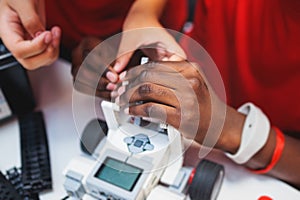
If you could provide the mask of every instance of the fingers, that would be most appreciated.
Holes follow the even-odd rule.
[[[197,68],[187,62],[159,62],[161,63],[151,62],[153,63],[146,64],[133,68],[126,72],[126,76],[122,80],[126,87],[126,91],[122,96],[121,103],[129,103],[141,101],[150,102],[148,101],[161,103],[175,107],[178,107],[178,101],[185,99],[183,95],[188,91],[196,91],[198,95],[198,93],[204,93],[207,89],[205,82]]]
[[[133,104],[137,102],[153,102],[162,104],[167,105],[173,107],[179,107],[179,103],[177,99],[177,97],[175,93],[172,89],[159,85],[151,83],[143,83],[136,87],[132,88],[130,88],[122,95],[120,97],[119,103],[121,107],[127,106]]]
[[[195,76],[195,73],[200,73],[198,68],[197,66],[186,61],[175,62],[171,62],[168,61],[164,62],[150,62],[143,65],[138,66],[129,70],[124,79],[125,81],[130,79],[134,79],[138,77],[140,78],[143,77],[150,77],[148,76],[152,73],[151,72],[159,73],[163,73],[167,72],[169,73],[180,74],[185,77],[187,78]]]
[[[51,33],[48,31],[43,33],[36,38],[30,41],[31,40],[24,40],[17,42],[10,41],[6,38],[8,37],[3,37],[3,41],[5,41],[5,43],[8,49],[10,49],[12,53],[15,57],[26,69],[33,70],[38,68],[42,66],[48,65],[55,61],[58,57],[59,53],[59,48],[57,47],[55,48],[51,45],[49,37],[51,38]],[[46,41],[48,43],[45,43],[45,39]]]
[[[42,66],[50,64],[55,61],[58,57],[59,52],[60,34],[60,28],[56,28],[52,31],[56,34],[54,38],[49,30],[43,32],[35,38],[31,40],[25,40],[19,35],[18,31],[7,29],[6,33],[2,34],[3,40],[7,47],[21,64],[27,69],[32,70]],[[56,45],[51,46],[53,41]]]
[[[51,30],[52,36],[52,41],[51,45],[55,48],[59,48],[60,44],[61,34],[61,30],[58,26],[54,26]]]
[[[122,55],[116,59],[115,65],[113,67],[114,70],[118,73],[122,72],[126,67],[130,60],[134,52],[129,52],[131,53],[127,53],[123,55]]]
[[[170,52],[166,49],[158,47],[154,47],[144,46],[146,47],[141,47],[142,51],[149,57],[154,61],[184,61],[186,57],[185,53],[179,47],[177,51],[182,52],[178,55],[172,52]],[[126,67],[130,61],[131,57],[133,56],[134,52],[130,52],[123,55],[116,59],[115,65],[114,66],[114,70],[118,73],[122,72]]]
[[[14,55],[18,59],[23,59],[39,54],[45,50],[52,40],[52,35],[50,31],[39,32],[34,39],[26,39],[26,33],[23,28],[19,21],[20,20],[18,16],[15,12],[8,9],[4,9],[3,12],[4,12],[1,19],[1,36],[4,42],[7,47]]]
[[[183,58],[175,54],[173,54],[168,57],[161,59],[164,61],[182,61],[183,59]]]
[[[14,49],[13,54],[18,58],[26,59],[27,58],[40,54],[45,51],[47,47],[48,47],[52,40],[52,35],[50,31],[45,31],[32,40],[19,40],[15,42],[14,41],[8,42],[8,48],[10,48]],[[12,45],[13,47],[13,48],[11,47]]]
[[[165,70],[160,71],[156,71],[152,69],[146,72],[144,71],[137,77],[133,77],[133,79],[128,80],[130,84],[126,85],[126,89],[119,88],[121,96],[117,97],[116,101],[121,107],[125,107],[129,106],[128,110],[129,114],[133,115],[153,118],[158,119],[162,121],[176,126],[180,120],[180,110],[181,108],[180,103],[183,99],[182,90],[178,92],[174,88],[174,84],[179,83],[183,84],[182,80],[186,81],[186,85],[189,85],[189,82],[185,80],[185,78],[177,73],[174,73],[174,70],[169,72]],[[181,82],[175,80],[180,76]],[[122,93],[121,90],[126,90]],[[155,68],[158,66],[152,66]]]
[[[7,47],[19,62],[26,68],[31,70],[51,63],[58,58],[59,51],[59,47],[61,32],[58,27],[54,27],[49,31],[45,31],[43,23],[39,18],[39,13],[36,11],[39,10],[38,5],[36,5],[38,1],[29,1],[25,4],[19,1],[7,1],[9,4],[6,5],[2,4],[1,14],[1,36],[3,41]],[[27,26],[32,31],[30,34],[33,36],[29,37],[29,32],[25,30]],[[39,28],[34,28],[36,26]],[[32,26],[29,24],[33,24]]]
[[[177,122],[180,121],[181,116],[179,112],[174,108],[169,106],[157,103],[149,102],[147,103],[146,103],[134,106],[130,106],[125,112],[128,112],[128,114],[136,116],[151,118],[156,119],[164,123],[175,125],[175,126],[175,128],[179,128],[176,125],[180,123]]]
[[[54,62],[58,58],[59,54],[59,47],[61,34],[60,29],[61,28],[55,27],[50,31],[46,31],[42,33],[32,40],[23,40],[10,45],[15,46],[14,47],[12,52],[14,55],[24,67],[30,70],[36,69],[42,66],[48,65]]]
[[[162,44],[160,42],[155,44],[150,45],[152,46],[147,46],[141,47],[142,50],[151,60],[156,61],[182,61],[186,60],[186,56],[183,50],[177,44],[175,40],[173,45],[172,42],[170,45],[172,45],[175,47],[166,47]]]
[[[139,66],[132,69],[128,71],[123,81],[128,83],[127,88],[133,88],[138,87],[144,83],[152,83],[172,89],[177,92],[186,90],[191,87],[198,87],[195,83],[199,82],[199,86],[203,81],[202,77],[198,74],[196,69],[188,65],[184,62],[180,63],[173,63],[173,62],[166,65],[162,65],[159,63],[151,63]],[[191,84],[190,80],[194,80],[191,82],[194,84]]]
[[[106,76],[107,79],[112,83],[117,83],[119,79],[119,76],[117,72],[112,68],[111,67],[109,71],[107,71]]]
[[[163,61],[182,61],[187,59],[187,57],[185,53],[178,43],[177,43],[174,38],[174,42],[170,42],[168,48],[168,49],[172,50],[167,52],[169,53],[167,55]]]
[[[11,5],[16,12],[17,12],[22,23],[22,24],[27,32],[34,38],[36,33],[43,31],[45,31],[45,25],[43,22],[43,17],[39,16],[41,15],[38,14],[43,12],[39,10],[42,9],[44,9],[42,4],[40,5],[35,5],[37,4],[33,1],[28,1],[27,3],[23,3],[16,1],[14,1],[13,5]]]
[[[47,47],[45,51],[38,55],[31,57],[30,57],[23,59],[19,59],[19,62],[26,68],[30,70],[33,70],[38,68],[41,66],[49,65],[57,59],[59,54],[59,49],[57,48],[53,48],[51,45]]]

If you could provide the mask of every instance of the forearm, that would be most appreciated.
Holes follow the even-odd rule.
[[[268,174],[282,180],[287,182],[293,185],[299,189],[300,187],[300,175],[299,171],[300,167],[300,142],[299,140],[286,135],[285,136],[285,145],[281,156],[278,162],[274,167]],[[269,135],[268,141],[264,147],[245,165],[252,169],[258,169],[265,168],[270,162],[273,155],[276,144],[276,133],[272,128]]]
[[[124,23],[123,28],[124,29],[128,30],[129,29],[135,28],[146,27],[150,25],[153,26],[160,26],[159,19],[162,13],[164,8],[167,1],[168,0],[136,0],[131,7],[130,11],[129,11]]]
[[[285,143],[283,151],[281,156],[279,160],[272,170],[268,172],[268,175],[275,177],[291,184],[300,189],[300,175],[299,171],[300,167],[300,140],[293,138],[289,136],[285,135]],[[224,130],[221,136],[224,136],[217,145],[217,148],[230,153],[235,154],[239,148],[241,139],[242,129],[245,119],[245,115],[242,115],[236,111],[231,108],[228,108],[226,120],[224,126]],[[276,134],[275,129],[271,128],[266,144],[244,165],[250,169],[263,169],[268,166],[271,161],[276,145]]]

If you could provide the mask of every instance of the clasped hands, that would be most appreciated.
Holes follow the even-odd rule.
[[[232,140],[232,146],[228,145],[228,138],[231,137],[228,130],[222,129],[223,125],[230,128],[226,122],[225,118],[227,105],[221,100],[218,97],[206,79],[200,65],[195,63],[191,63],[184,59],[180,61],[160,61],[152,57],[148,63],[141,65],[139,64],[141,56],[146,51],[136,51],[129,61],[127,66],[121,71],[117,71],[113,68],[116,62],[114,58],[118,54],[117,50],[108,46],[99,48],[100,52],[93,48],[102,42],[95,38],[86,38],[73,53],[72,72],[74,79],[74,87],[78,90],[85,93],[114,101],[119,104],[123,112],[131,115],[154,119],[171,125],[176,128],[187,138],[192,139],[202,145],[210,129],[214,129],[214,123],[220,125],[219,134],[207,142],[207,146],[218,148],[229,152],[235,150],[234,142]],[[92,53],[88,54],[93,49]]]

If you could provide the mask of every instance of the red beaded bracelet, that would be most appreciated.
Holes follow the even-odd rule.
[[[279,160],[282,154],[284,147],[285,143],[285,139],[284,135],[281,130],[276,127],[271,127],[275,130],[276,134],[276,146],[270,163],[264,169],[252,170],[250,170],[254,173],[259,174],[265,174],[272,170]]]

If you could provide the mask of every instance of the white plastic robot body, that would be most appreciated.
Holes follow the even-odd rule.
[[[172,185],[176,179],[177,175],[182,167],[183,161],[183,156],[180,133],[176,129],[171,126],[167,126],[167,135],[159,133],[155,130],[140,127],[130,123],[128,123],[128,119],[130,116],[118,113],[118,115],[114,112],[120,112],[118,107],[114,104],[109,102],[103,101],[102,103],[102,107],[107,124],[109,128],[107,142],[115,145],[114,149],[121,149],[124,153],[128,153],[128,155],[133,152],[127,151],[140,139],[133,140],[129,146],[126,142],[126,138],[127,139],[141,135],[141,134],[147,136],[151,142],[150,144],[153,145],[153,149],[147,150],[134,154],[133,156],[142,160],[146,160],[151,161],[153,166],[152,171],[144,185],[144,193],[147,195],[151,191],[158,181],[159,181],[167,185]],[[153,185],[147,184],[152,182],[156,183]],[[119,117],[117,120],[117,115]],[[152,180],[156,179],[156,181]]]
[[[138,126],[130,121],[130,117],[118,111],[118,107],[113,103],[102,101],[102,107],[109,130],[106,138],[100,142],[94,153],[94,160],[81,164],[82,160],[75,161],[69,165],[64,173],[67,179],[65,186],[66,190],[73,193],[72,196],[83,199],[136,199],[145,200],[149,195],[149,200],[155,199],[155,194],[164,188],[166,189],[165,195],[177,196],[179,197],[174,199],[184,199],[185,195],[175,190],[183,190],[181,186],[174,190],[170,190],[164,187],[156,188],[159,182],[172,186],[176,181],[180,180],[183,186],[187,182],[188,176],[191,170],[186,170],[181,173],[183,160],[180,134],[177,130],[170,126],[167,127],[167,134],[158,133],[156,129]],[[136,179],[132,187],[127,188],[123,185],[118,180],[113,181],[106,178],[102,171],[110,169],[103,164],[108,162],[126,166],[128,168],[140,173]]]

